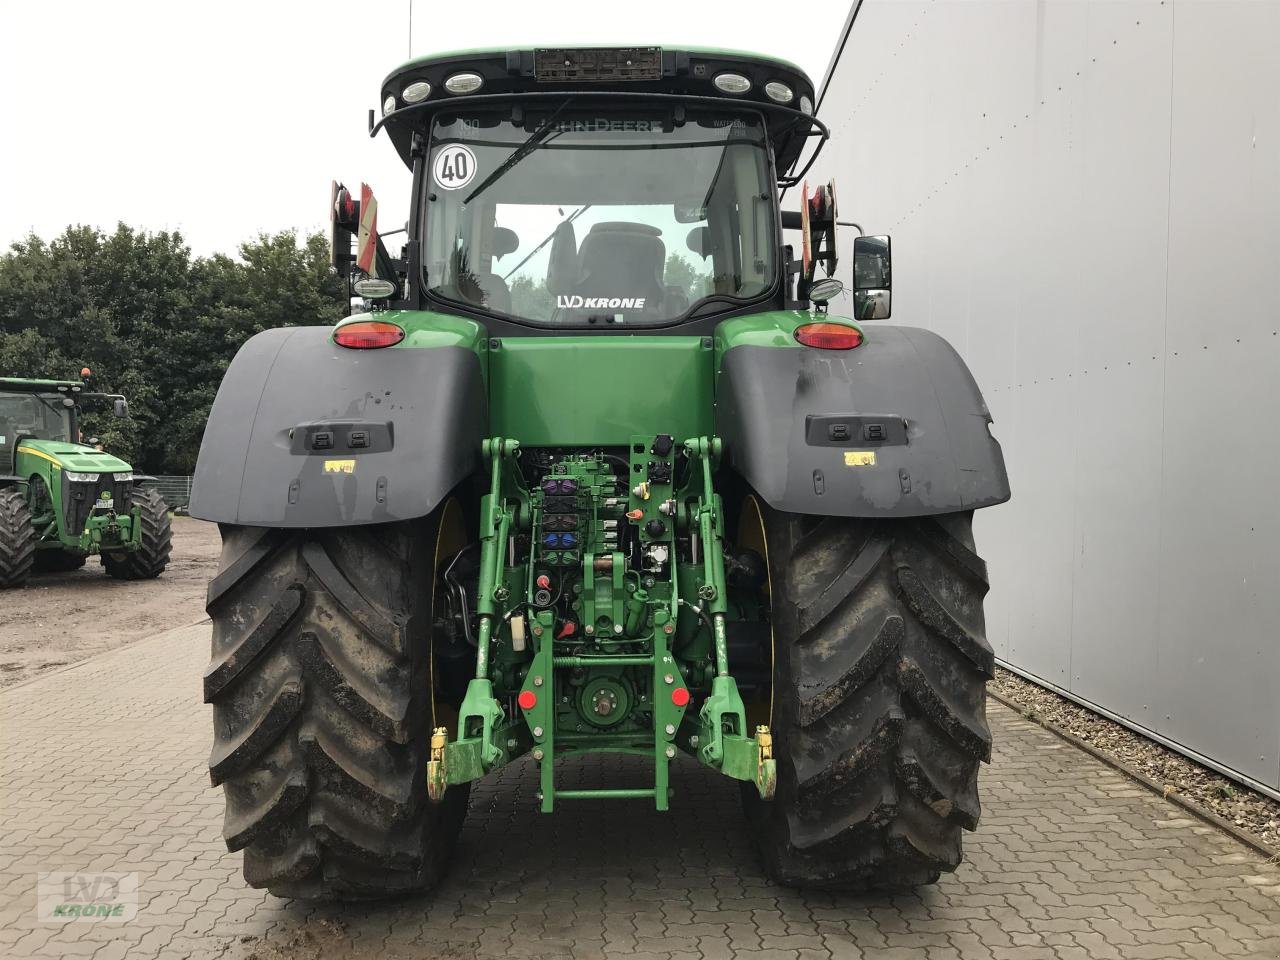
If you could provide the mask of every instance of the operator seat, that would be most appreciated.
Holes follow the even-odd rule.
[[[642,223],[622,222],[602,222],[594,225],[582,242],[580,253],[579,279],[574,291],[584,297],[645,298],[645,311],[661,311],[667,291],[663,281],[666,252],[659,229]]]
[[[709,226],[703,225],[690,230],[686,238],[686,245],[689,250],[705,261],[711,254],[711,234]]]
[[[475,274],[475,281],[483,296],[485,304],[489,309],[504,313],[511,313],[511,301],[510,288],[504,279],[495,272]],[[519,248],[518,234],[508,228],[494,227],[491,239],[491,264]]]
[[[557,297],[571,294],[578,274],[579,262],[575,228],[569,219],[560,223],[554,232],[549,256],[546,283],[547,290]]]

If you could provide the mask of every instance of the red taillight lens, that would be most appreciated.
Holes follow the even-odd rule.
[[[533,691],[525,690],[518,695],[518,705],[524,710],[531,710],[537,705],[537,696]]]
[[[405,335],[404,329],[395,324],[384,321],[357,321],[339,326],[334,332],[334,342],[342,346],[355,349],[372,349],[392,346],[402,341]]]
[[[690,702],[690,694],[687,688],[681,687],[677,687],[672,690],[671,697],[673,704],[678,707],[684,707]]]
[[[795,338],[804,345],[823,349],[845,350],[857,347],[863,342],[863,336],[860,330],[853,326],[831,322],[815,322],[799,326],[795,331]]]

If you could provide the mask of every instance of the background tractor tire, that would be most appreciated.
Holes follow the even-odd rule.
[[[286,530],[222,526],[223,548],[219,571],[209,587],[207,608],[213,620],[213,658],[204,678],[205,699],[214,705],[214,744],[210,760],[211,781],[225,789],[224,837],[230,851],[244,850],[244,879],[279,896],[313,899],[372,899],[426,890],[441,877],[465,816],[468,788],[450,786],[440,804],[428,800],[426,772],[435,705],[434,696],[432,613],[441,524],[440,511],[423,521],[313,530]]]
[[[18,587],[26,582],[33,567],[36,543],[36,534],[25,495],[18,487],[0,488],[0,588]]]
[[[765,866],[774,879],[784,884],[858,890],[903,888],[936,881],[942,871],[953,871],[962,860],[961,830],[976,828],[980,811],[976,779],[980,762],[990,760],[991,738],[985,715],[986,683],[994,674],[994,655],[986,640],[982,604],[988,585],[985,565],[973,549],[970,512],[890,522],[780,514],[752,496],[744,503],[744,526],[756,510],[765,531],[775,649],[773,723],[779,783],[772,803],[743,792]]]
[[[102,554],[101,563],[110,577],[125,580],[138,580],[155,578],[165,570],[171,553],[171,523],[167,504],[155,488],[135,488],[132,494],[133,505],[141,507],[141,541],[139,549],[130,553]]]
[[[87,559],[86,555],[62,549],[43,549],[36,552],[34,567],[38,572],[72,572],[85,566]]]

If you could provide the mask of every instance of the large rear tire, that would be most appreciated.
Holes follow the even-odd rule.
[[[36,544],[36,534],[25,495],[18,487],[0,488],[0,588],[10,588],[22,586],[28,579],[33,566]]]
[[[210,760],[211,780],[225,790],[224,838],[230,851],[243,850],[246,882],[281,896],[314,899],[372,899],[426,890],[442,876],[465,814],[468,788],[452,786],[438,805],[428,800],[426,772],[435,706],[432,643],[434,586],[441,545],[455,523],[456,506],[422,521],[302,531],[223,526],[223,559],[208,592],[208,610],[213,620],[213,658],[204,678],[205,699],[214,707],[214,744]]]
[[[141,526],[141,540],[138,550],[126,553],[103,553],[101,562],[108,575],[116,579],[129,580],[151,579],[156,577],[165,570],[171,553],[171,523],[167,504],[155,488],[135,488],[132,494],[132,505],[140,508]]]
[[[743,529],[761,528],[769,567],[775,655],[773,721],[779,781],[775,800],[765,803],[744,792],[764,863],[772,877],[783,884],[847,889],[902,888],[936,881],[941,872],[954,870],[962,860],[961,830],[975,828],[980,814],[976,777],[980,763],[990,759],[991,738],[985,715],[986,683],[994,673],[994,657],[985,637],[982,601],[988,587],[985,565],[973,549],[970,512],[890,522],[780,514],[751,496],[744,502]]]

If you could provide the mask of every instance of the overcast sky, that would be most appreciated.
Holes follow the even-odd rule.
[[[45,0],[36,4],[6,0],[0,4],[0,126],[6,141],[0,152],[0,249],[31,231],[50,238],[77,221],[112,229],[118,220],[149,230],[178,229],[197,253],[234,252],[239,242],[262,231],[319,229],[326,225],[329,181],[370,182],[380,201],[380,225],[387,230],[407,215],[408,176],[384,134],[372,141],[366,135],[366,111],[376,104],[382,78],[410,55],[409,0],[367,0],[363,2],[248,0]],[[483,47],[507,48],[574,43],[701,45],[761,51],[796,62],[819,84],[848,11],[849,0],[814,0],[782,9],[762,4],[647,0],[639,3],[415,0],[411,54]]]

